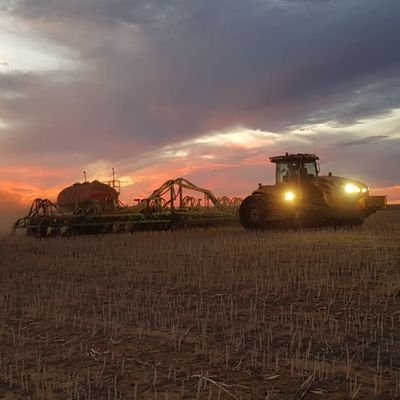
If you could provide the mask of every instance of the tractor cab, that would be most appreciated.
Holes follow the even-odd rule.
[[[298,184],[302,184],[313,181],[318,176],[319,168],[317,161],[319,158],[313,154],[290,154],[286,153],[285,155],[281,156],[270,157],[270,161],[276,164],[276,184],[289,184],[293,185]]]

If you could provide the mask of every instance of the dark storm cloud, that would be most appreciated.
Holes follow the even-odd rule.
[[[77,51],[80,66],[74,71],[40,74],[8,74],[0,77],[0,89],[13,94],[0,99],[1,116],[15,122],[13,138],[2,143],[10,152],[18,153],[29,147],[31,157],[53,157],[61,152],[78,155],[82,153],[91,160],[125,158],[171,143],[238,125],[259,129],[278,131],[294,124],[332,120],[345,124],[383,113],[400,106],[400,54],[397,50],[400,46],[400,5],[397,0],[299,1],[278,1],[208,0],[200,1],[54,0],[0,1],[1,10],[29,21],[45,35]]]
[[[196,0],[188,0],[183,2],[178,0],[77,0],[70,1],[56,0],[16,0],[12,1],[2,0],[0,3],[0,8],[9,12],[31,19],[56,19],[65,18],[106,21],[124,21],[137,24],[152,24],[168,19],[168,23],[172,20],[178,19],[193,11],[199,2]]]
[[[351,125],[359,119],[372,118],[379,115],[384,115],[388,113],[393,109],[398,108],[400,103],[400,79],[398,75],[399,66],[395,66],[375,73],[368,76],[369,82],[361,83],[361,80],[356,78],[351,82],[346,83],[347,86],[345,94],[339,90],[332,96],[330,105],[326,108],[316,108],[310,115],[310,121],[334,121],[338,125]],[[366,79],[362,78],[363,82]]]
[[[399,158],[400,138],[394,138],[377,141],[372,145],[368,146],[361,146],[355,150],[355,146],[339,146],[335,148],[326,149],[322,151],[322,164],[324,172],[331,170],[335,174],[361,180],[372,187],[377,187],[390,186],[394,184],[398,185],[400,162]]]
[[[343,146],[366,145],[369,144],[375,144],[383,140],[388,138],[390,136],[384,135],[378,135],[374,136],[370,136],[359,139],[339,143]]]

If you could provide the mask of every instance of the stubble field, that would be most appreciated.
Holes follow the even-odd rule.
[[[400,397],[400,211],[383,211],[371,217],[362,229],[247,232],[238,227],[222,229],[145,233],[39,240],[22,237],[0,239],[0,399],[120,400],[235,399],[394,399]]]

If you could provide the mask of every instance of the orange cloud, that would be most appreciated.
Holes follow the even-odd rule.
[[[19,165],[17,166],[0,166],[0,186],[4,192],[18,199],[20,203],[29,205],[35,198],[48,198],[54,200],[61,189],[66,186],[76,181],[76,168],[54,168],[42,167],[31,165]]]
[[[8,181],[2,180],[0,183],[2,190],[10,196],[12,196],[17,199],[19,203],[26,204],[30,204],[36,197],[54,199],[59,191],[59,187],[51,187],[47,188],[29,183],[24,183],[20,181]]]

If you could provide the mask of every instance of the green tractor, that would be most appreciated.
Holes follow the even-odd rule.
[[[330,173],[326,176],[321,176],[318,162],[319,158],[313,154],[287,154],[280,156],[270,157],[270,161],[276,164],[276,185],[259,185],[257,190],[243,200],[239,210],[240,222],[245,229],[257,229],[271,227],[301,227],[331,225],[361,225],[367,217],[378,210],[386,207],[386,196],[369,196],[369,188],[364,183],[351,179],[335,176]]]

